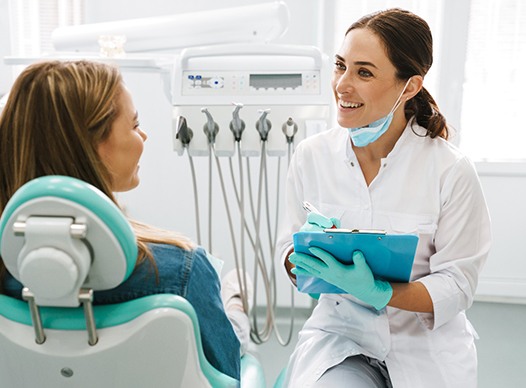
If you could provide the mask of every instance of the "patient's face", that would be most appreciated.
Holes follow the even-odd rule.
[[[117,96],[118,114],[112,126],[110,136],[98,145],[98,153],[111,175],[112,181],[112,191],[117,192],[127,191],[136,187],[140,181],[138,173],[139,167],[139,161],[144,148],[144,142],[148,137],[139,127],[138,115],[129,92],[123,85],[121,91]]]

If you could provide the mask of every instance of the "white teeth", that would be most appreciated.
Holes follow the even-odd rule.
[[[340,105],[345,108],[357,108],[363,105],[364,104],[359,103],[345,102],[347,101],[340,100]]]

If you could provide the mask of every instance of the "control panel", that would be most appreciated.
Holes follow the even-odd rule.
[[[280,73],[254,73],[234,71],[226,71],[216,72],[191,70],[193,71],[183,71],[182,95],[192,96],[227,95],[313,95],[320,94],[320,72],[316,70],[302,72]]]

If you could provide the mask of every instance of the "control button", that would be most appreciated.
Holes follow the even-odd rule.
[[[223,87],[224,85],[224,79],[221,77],[213,77],[215,78],[210,78],[208,81],[208,83],[211,88],[218,89]]]

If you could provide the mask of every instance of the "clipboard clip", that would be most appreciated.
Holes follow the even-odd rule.
[[[355,229],[335,228],[331,228],[322,230],[326,233],[338,233],[359,234],[377,234],[386,235],[386,231],[385,230],[375,229],[361,229],[353,228]]]

